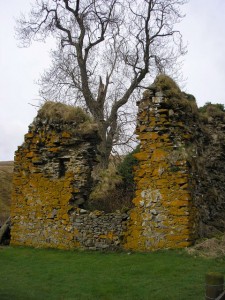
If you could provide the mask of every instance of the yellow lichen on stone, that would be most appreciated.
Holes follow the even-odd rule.
[[[76,127],[83,122],[91,121],[87,115],[79,109],[51,102],[46,104],[38,113],[37,117],[31,125],[28,132],[25,136],[25,142],[17,151],[15,156],[11,214],[12,219],[11,242],[12,245],[26,245],[38,247],[49,247],[67,249],[73,248],[79,245],[78,237],[80,236],[78,228],[73,225],[74,216],[78,214],[76,200],[80,203],[84,202],[84,193],[88,196],[89,186],[88,179],[90,178],[91,170],[91,166],[95,158],[93,154],[96,150],[98,139],[96,128],[93,132],[93,138],[90,140],[84,138],[81,131],[78,136],[75,135]],[[88,153],[88,158],[83,156],[83,152]],[[71,127],[71,122],[77,123]],[[89,155],[89,150],[93,156]]]
[[[187,160],[188,155],[185,145],[192,137],[190,133],[186,134],[184,122],[174,118],[174,110],[170,109],[167,99],[163,95],[163,91],[158,97],[157,90],[155,95],[146,94],[144,100],[139,105],[138,124],[136,132],[140,141],[140,152],[134,155],[139,160],[139,164],[135,171],[136,192],[136,196],[133,201],[135,208],[131,211],[125,247],[129,249],[144,251],[165,248],[177,248],[189,246],[195,234],[195,212],[191,198],[191,179],[189,175]],[[180,93],[179,89],[175,88],[176,92]]]

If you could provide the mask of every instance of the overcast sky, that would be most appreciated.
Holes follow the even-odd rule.
[[[0,0],[0,101],[1,105],[0,114],[0,161],[7,160],[13,160],[14,153],[18,145],[22,144],[24,135],[28,130],[28,126],[32,121],[36,114],[36,109],[28,103],[35,105],[39,103],[38,91],[38,87],[35,83],[44,69],[50,64],[49,52],[53,44],[34,43],[30,48],[18,48],[14,35],[15,17],[19,16],[20,12],[25,12],[29,10],[31,0],[16,0],[10,1]],[[188,42],[188,54],[184,57],[183,75],[186,79],[185,91],[192,94],[196,97],[198,105],[201,106],[206,102],[221,103],[225,104],[225,0],[191,0],[183,7],[186,15],[179,27],[183,35],[184,41]]]

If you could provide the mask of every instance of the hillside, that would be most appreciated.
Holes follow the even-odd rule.
[[[4,161],[0,162],[0,225],[8,218],[10,209],[11,197],[12,180],[13,168],[13,162],[11,161]]]

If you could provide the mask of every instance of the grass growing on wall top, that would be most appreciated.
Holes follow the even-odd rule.
[[[59,102],[48,101],[43,104],[43,105],[38,112],[38,117],[42,118],[43,119],[48,119],[52,121],[55,121],[62,120],[66,122],[70,122],[83,123],[89,121],[90,123],[91,119],[90,117],[82,108],[64,104]]]
[[[159,74],[155,79],[152,85],[143,94],[144,97],[149,95],[149,90],[151,90],[155,92],[162,92],[163,96],[167,98],[167,102],[168,106],[176,110],[182,110],[192,114],[198,114],[198,109],[195,97],[193,95],[183,92],[175,81],[170,77],[164,74]]]
[[[223,121],[225,121],[225,109],[223,104],[218,104],[220,103],[214,104],[210,102],[206,102],[205,105],[199,108],[199,112],[203,118],[209,119],[210,117],[214,118],[218,118],[222,120]]]
[[[1,279],[0,290],[0,300],[13,299],[19,300],[30,299],[45,299],[52,300],[63,299],[67,300],[72,299],[86,299],[111,300],[116,299],[131,300],[135,299],[140,300],[144,299],[165,300],[185,300],[190,299],[195,300],[204,299],[204,276],[207,271],[224,272],[225,268],[225,259],[216,260],[199,258],[195,258],[180,251],[168,251],[149,253],[137,253],[133,254],[121,253],[82,252],[64,251],[24,248],[15,248],[8,247],[4,248],[0,248],[0,263],[1,267],[0,272]]]
[[[182,93],[178,85],[173,79],[166,75],[162,74],[157,76],[154,82],[151,86],[150,88],[158,91],[162,91],[167,97],[172,97],[176,99],[176,100],[180,100],[182,97]]]

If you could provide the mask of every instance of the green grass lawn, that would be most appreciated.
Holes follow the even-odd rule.
[[[204,277],[206,272],[210,271],[225,272],[225,259],[210,259],[196,258],[189,256],[182,251],[163,251],[151,253],[112,253],[65,251],[45,249],[1,247],[0,250],[0,300],[15,300],[38,299],[43,300],[56,299],[102,299],[106,300],[115,299],[127,299],[178,300],[197,300],[204,299]]]

